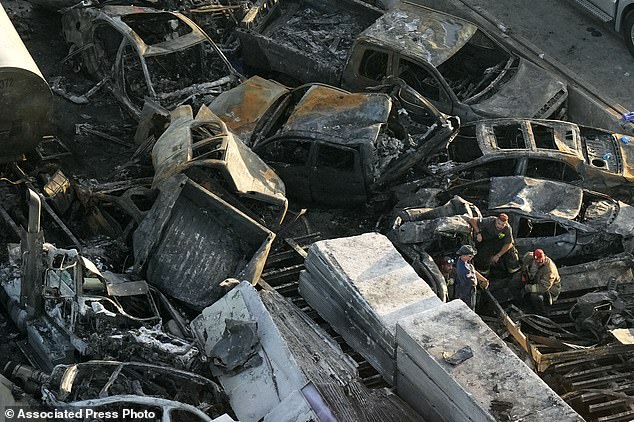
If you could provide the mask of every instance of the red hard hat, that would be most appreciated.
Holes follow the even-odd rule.
[[[534,256],[534,260],[540,260],[544,258],[544,254],[543,250],[539,249],[536,249],[533,254]]]
[[[509,217],[508,216],[508,215],[504,213],[500,213],[498,217],[501,221],[508,222]]]

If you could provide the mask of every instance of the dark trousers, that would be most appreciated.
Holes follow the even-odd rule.
[[[478,252],[474,259],[474,266],[484,275],[488,274],[491,268],[491,258],[500,251],[500,247],[496,244],[490,244],[487,242],[483,242],[475,245]],[[512,248],[503,255],[498,262],[497,267],[503,267],[506,272],[510,274],[517,272],[520,268],[519,255],[517,250],[514,245]]]
[[[511,280],[509,284],[509,288],[515,302],[519,307],[524,309],[529,306],[533,309],[526,312],[534,312],[540,315],[544,316],[548,315],[547,305],[551,305],[550,300],[549,293],[527,293],[524,289],[526,284],[521,282],[521,273],[517,272]]]
[[[455,299],[459,299],[463,301],[470,309],[475,310],[476,302],[476,287],[469,283],[462,283],[458,281],[454,285],[454,289]]]
[[[530,293],[528,296],[529,301],[534,310],[538,315],[547,316],[548,314],[547,309],[545,305],[547,301],[545,297],[548,293],[544,294],[534,293]]]

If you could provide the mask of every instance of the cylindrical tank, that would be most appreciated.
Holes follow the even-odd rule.
[[[36,148],[48,126],[48,121],[52,106],[52,94],[48,85],[14,27],[1,4],[0,6],[0,162],[6,162],[19,158],[22,154]]]

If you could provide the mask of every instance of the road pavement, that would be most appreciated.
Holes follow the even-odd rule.
[[[620,35],[611,30],[609,24],[603,24],[588,14],[572,0],[503,0],[460,0],[475,8],[479,9],[494,17],[506,27],[508,34],[517,34],[526,39],[549,55],[566,66],[582,79],[595,87],[598,92],[622,105],[627,109],[634,110],[634,57],[630,55]]]

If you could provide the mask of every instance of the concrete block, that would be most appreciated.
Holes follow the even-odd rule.
[[[460,399],[456,396],[449,395],[445,390],[446,385],[439,385],[415,364],[409,356],[401,349],[397,349],[397,361],[396,382],[397,393],[428,421],[438,420],[445,421],[474,421],[481,422],[494,420],[476,406],[459,407]]]
[[[200,343],[204,345],[204,351],[207,356],[214,356],[214,347],[223,337],[228,320],[257,323],[257,335],[259,339],[259,345],[256,349],[257,356],[251,356],[246,364],[240,370],[219,374],[218,379],[229,397],[231,405],[239,420],[243,422],[258,421],[278,405],[282,400],[293,392],[302,388],[307,382],[302,370],[293,357],[255,289],[248,282],[243,282],[216,302],[203,310],[202,314],[192,321],[191,327]]]
[[[359,236],[321,241],[312,245],[305,262],[306,270],[300,276],[300,293],[306,300],[354,349],[365,357],[382,375],[387,382],[392,383],[394,371],[396,322],[400,319],[443,304],[427,284],[402,257],[386,237],[375,233],[367,233]]]
[[[394,247],[387,237],[377,233],[368,233],[357,236],[317,242],[310,247],[307,265],[312,263],[313,256],[321,261],[322,267],[330,269],[334,276],[329,281],[339,280],[348,284],[342,286],[362,297],[375,315],[382,319],[385,326],[390,328],[393,333],[397,320],[411,311],[403,312],[404,308],[415,307],[419,312],[437,306],[442,303],[424,280],[422,280]]]
[[[394,350],[391,344],[389,348],[375,340],[375,336],[371,336],[367,330],[359,326],[355,321],[350,318],[350,311],[344,309],[335,301],[322,294],[315,289],[313,284],[306,282],[306,276],[310,277],[306,272],[300,280],[300,291],[305,300],[331,325],[333,329],[345,338],[347,343],[355,350],[362,354],[375,369],[379,372],[386,382],[392,385],[395,367]]]
[[[495,420],[524,420],[538,414],[548,414],[552,421],[567,420],[583,420],[562,399],[522,362],[486,324],[461,301],[456,300],[444,305],[399,321],[397,328],[397,346],[405,351],[413,363],[449,396],[458,407],[471,416],[478,407]],[[465,346],[470,346],[473,352],[472,357],[457,365],[453,366],[444,360]]]
[[[452,422],[456,420],[468,420],[466,419],[453,419],[443,414],[446,411],[445,406],[440,406],[436,403],[432,401],[431,395],[426,393],[427,390],[420,390],[419,386],[423,380],[412,381],[405,375],[397,371],[395,377],[396,393],[408,404],[427,422]],[[458,415],[462,412],[456,412]]]

